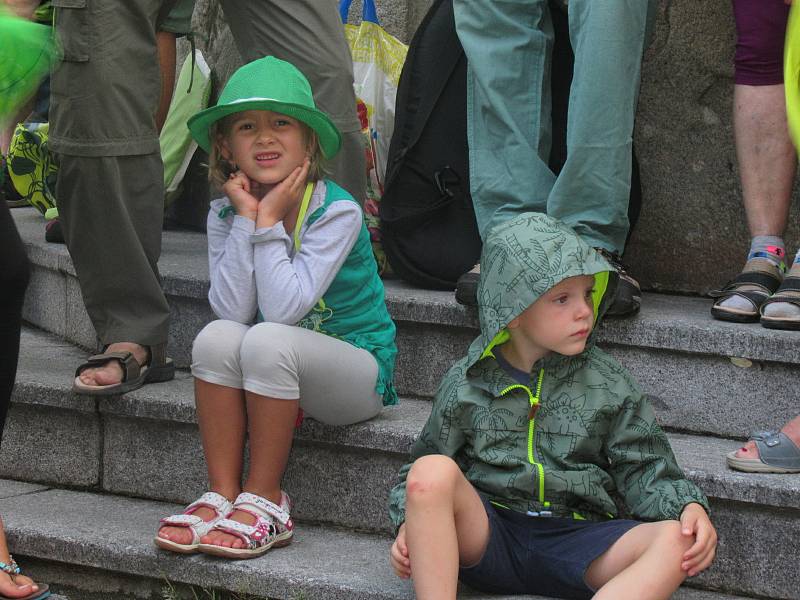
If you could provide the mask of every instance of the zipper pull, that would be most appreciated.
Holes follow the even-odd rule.
[[[535,403],[530,406],[530,411],[529,409],[528,417],[529,421],[533,420],[540,406],[540,404],[539,403]]]

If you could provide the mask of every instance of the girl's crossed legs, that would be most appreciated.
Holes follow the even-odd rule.
[[[200,332],[194,343],[192,371],[194,376],[197,414],[208,471],[209,489],[233,501],[241,491],[251,492],[280,506],[281,482],[291,448],[298,407],[311,417],[327,424],[340,425],[356,423],[376,416],[382,408],[382,399],[375,391],[378,372],[377,362],[369,352],[321,333],[294,326],[272,323],[262,323],[250,326],[231,321],[219,320],[211,323]],[[245,545],[240,539],[224,532],[212,531],[200,542],[238,548]],[[158,536],[182,544],[190,543],[193,534],[185,527],[161,527]],[[249,439],[250,464],[246,481],[242,484],[246,435]],[[236,511],[229,518],[251,525],[254,519],[249,513]],[[200,508],[193,513],[205,521],[215,516],[210,508]]]
[[[400,577],[413,576],[417,599],[456,599],[456,583],[462,568],[481,579],[487,577],[491,585],[517,585],[502,573],[488,574],[486,561],[492,561],[487,555],[499,550],[492,529],[500,525],[500,517],[488,515],[484,502],[453,460],[443,455],[431,455],[417,459],[408,475],[407,484],[406,519],[391,550],[391,563]],[[693,537],[682,535],[680,522],[676,521],[636,524],[614,542],[587,566],[584,579],[588,587],[597,591],[593,598],[667,599],[688,575],[682,568],[683,556],[693,544]],[[518,548],[500,549],[503,554],[495,559],[506,568],[514,562]],[[487,588],[487,591],[507,593],[530,593],[536,590]],[[530,561],[520,560],[520,569],[530,572]],[[523,530],[518,537],[527,541],[527,534]]]

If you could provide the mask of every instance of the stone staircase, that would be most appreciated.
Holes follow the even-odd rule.
[[[97,399],[75,395],[69,390],[74,369],[94,340],[66,249],[43,242],[43,222],[31,209],[13,211],[34,267],[24,315],[31,326],[24,330],[17,383],[0,459],[0,508],[12,546],[27,570],[73,600],[109,598],[159,598],[166,581],[270,599],[413,599],[410,585],[395,578],[387,564],[391,529],[386,512],[388,492],[429,409],[429,401],[444,370],[462,353],[477,331],[477,313],[456,304],[451,294],[416,290],[396,281],[387,281],[387,303],[398,326],[399,353],[396,384],[404,400],[370,422],[335,429],[307,419],[297,434],[284,486],[296,501],[297,532],[294,544],[253,561],[230,562],[203,556],[183,557],[161,552],[151,543],[159,517],[170,514],[205,490],[205,471],[195,419],[191,376],[182,370],[173,382],[148,386],[119,398]],[[738,474],[725,468],[724,457],[750,429],[774,427],[799,411],[793,394],[800,382],[798,334],[712,321],[705,299],[646,294],[641,314],[630,320],[605,322],[599,341],[629,368],[651,398],[686,474],[709,495],[720,542],[716,565],[674,596],[686,600],[721,600],[735,598],[800,599],[795,582],[800,572],[800,476]],[[180,367],[186,367],[192,338],[212,316],[206,300],[208,284],[204,235],[166,231],[160,268],[172,310],[171,353]],[[463,597],[483,598],[465,591]]]

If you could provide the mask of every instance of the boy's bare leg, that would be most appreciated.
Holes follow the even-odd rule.
[[[201,434],[208,473],[209,488],[232,501],[241,491],[241,482],[243,470],[243,458],[247,418],[244,390],[218,385],[195,379],[195,397],[197,418]],[[157,536],[182,544],[190,544],[193,534],[188,527],[161,527]],[[204,520],[208,520],[216,515],[211,508],[201,507],[193,513]]]
[[[487,546],[490,530],[485,509],[478,494],[452,459],[441,455],[430,455],[417,459],[407,477],[406,524],[406,540],[416,596],[419,600],[439,600],[456,598],[459,565],[471,566],[479,562]]]
[[[247,480],[242,487],[243,491],[253,493],[279,505],[281,500],[281,481],[287,464],[292,443],[299,404],[299,400],[271,398],[245,391],[247,413],[246,417],[249,425],[249,444],[250,462]],[[205,543],[234,548],[244,548],[245,544],[239,537],[220,531],[212,531],[200,540]],[[255,519],[252,514],[235,510],[228,518],[250,525],[254,523]]]
[[[675,521],[641,524],[628,531],[604,553],[590,564],[585,577],[587,584],[597,591],[594,600],[668,600],[688,575],[681,567],[684,553],[693,545],[694,539],[681,534],[681,522]]]

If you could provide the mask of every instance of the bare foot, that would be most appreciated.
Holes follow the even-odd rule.
[[[781,431],[800,448],[800,415],[787,423],[781,430]],[[735,457],[755,460],[759,460],[759,451],[754,441],[748,441],[745,445],[736,452]]]
[[[10,598],[21,598],[29,595],[39,590],[39,586],[34,583],[33,580],[28,577],[21,575],[12,576],[5,573],[0,573],[0,594]]]
[[[187,545],[192,543],[192,531],[187,527],[165,526],[158,530],[157,537],[168,540],[178,544]],[[217,515],[213,509],[206,507],[200,507],[192,513],[208,523],[213,518]]]
[[[116,360],[110,360],[106,365],[96,368],[89,368],[82,371],[79,378],[83,384],[93,386],[104,386],[116,384],[122,382],[123,372],[120,363]],[[134,357],[139,364],[143,365],[147,362],[149,353],[147,348],[139,344],[128,342],[111,343],[105,352],[117,352],[128,351],[133,353]]]
[[[245,544],[243,540],[237,536],[220,531],[216,531],[212,530],[206,535],[201,538],[201,543],[237,549],[245,548]],[[246,511],[236,510],[227,518],[248,525],[252,525],[256,522],[256,517]]]

